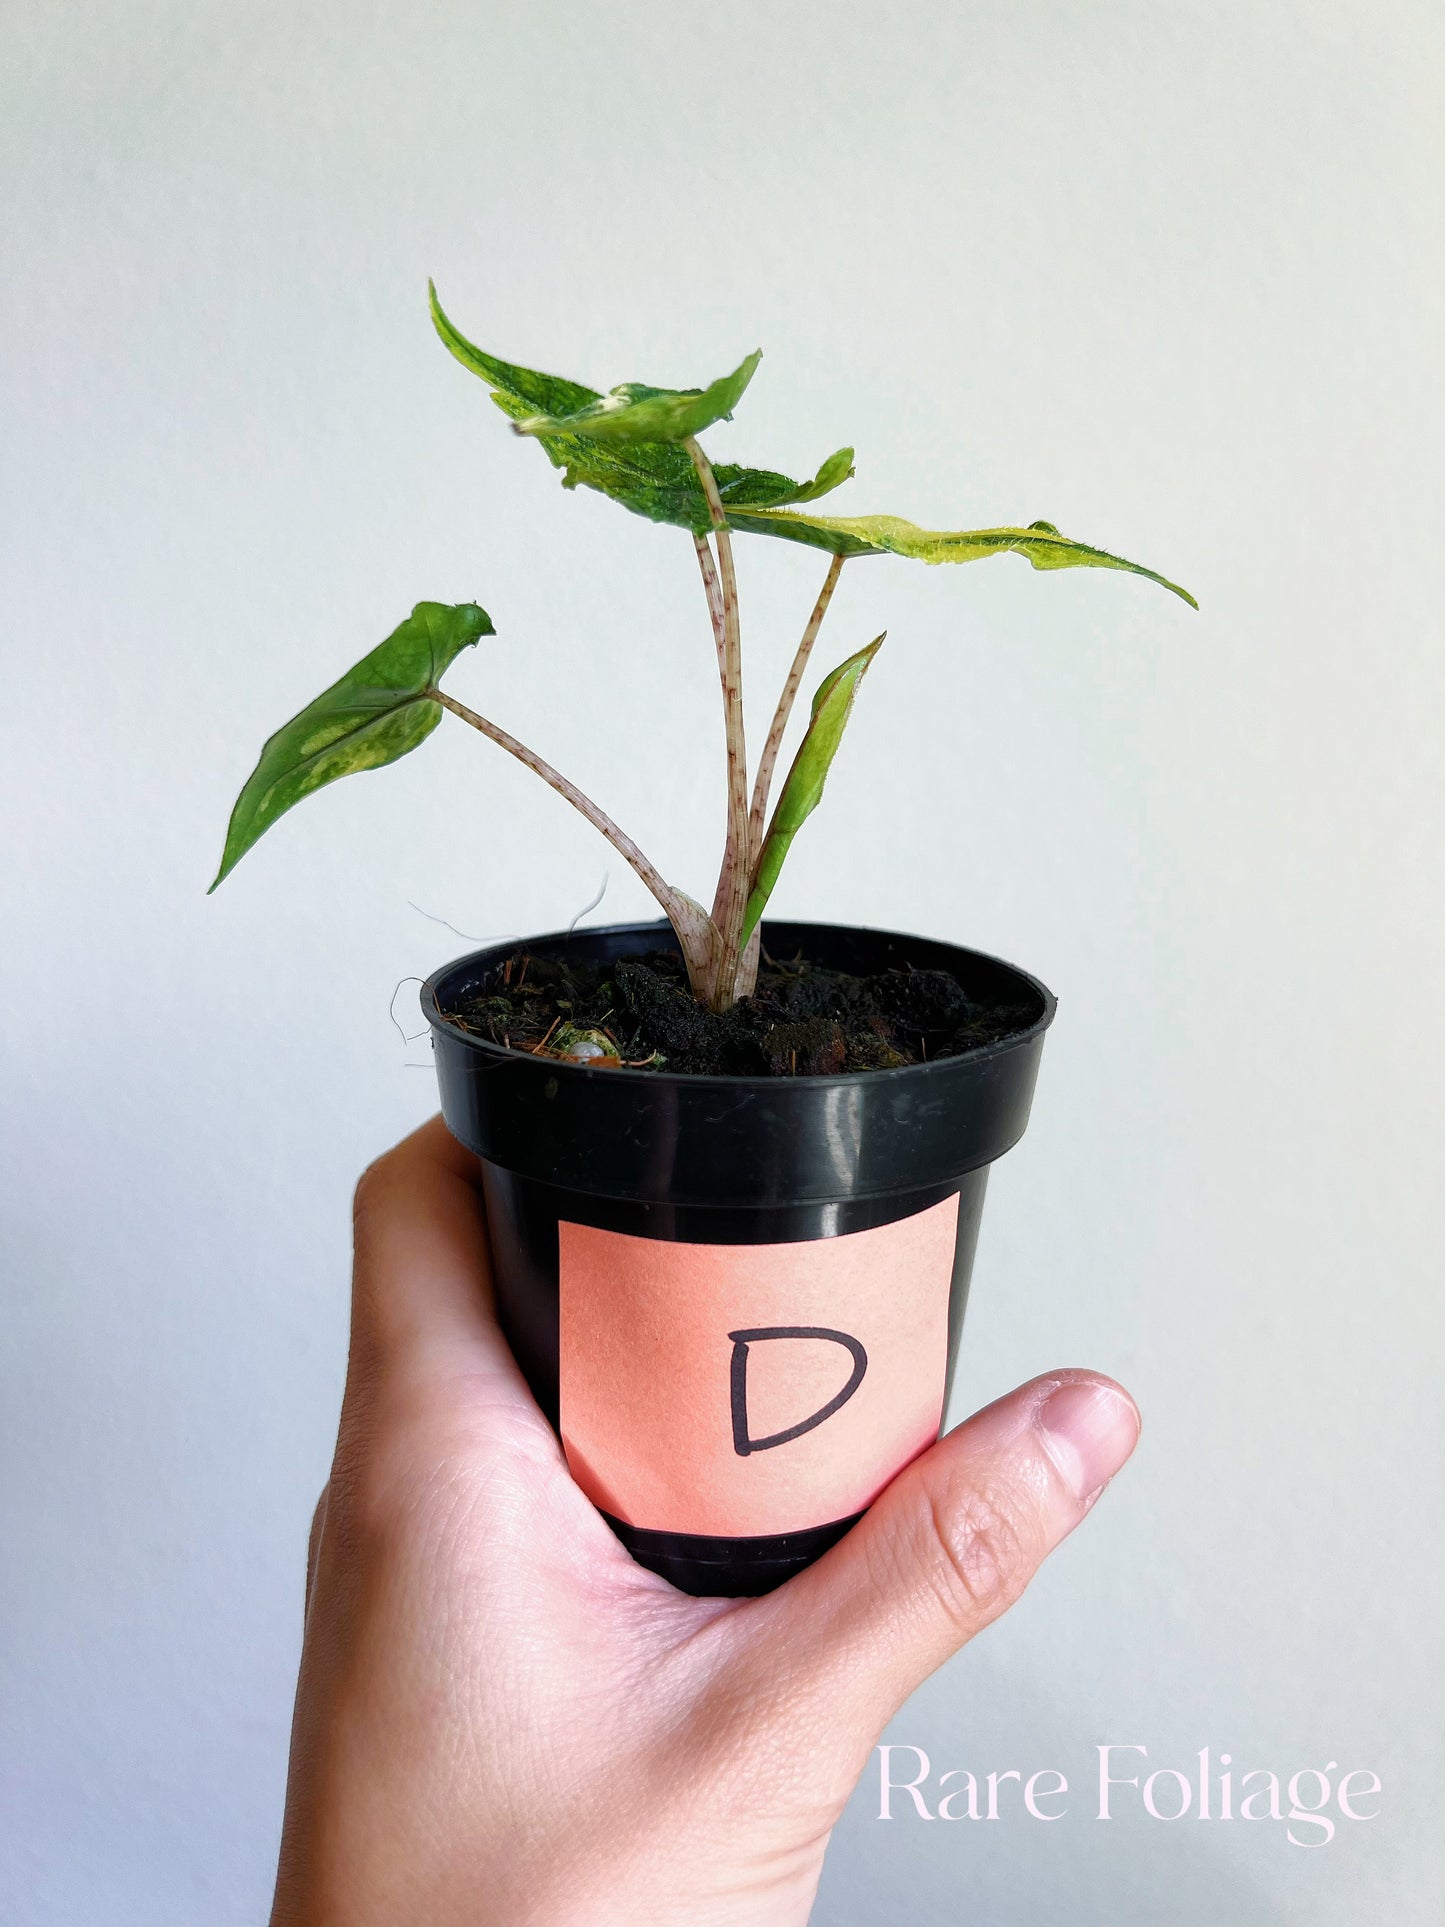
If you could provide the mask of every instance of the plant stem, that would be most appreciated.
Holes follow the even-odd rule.
[[[735,981],[736,999],[751,997],[755,992],[760,960],[762,927],[760,922],[754,929],[752,934],[742,951]]]
[[[703,909],[683,893],[669,884],[636,843],[597,805],[573,783],[511,734],[434,686],[426,692],[429,697],[507,751],[557,791],[612,844],[659,903],[677,935],[695,992],[712,981],[718,947],[717,933]]]
[[[725,692],[726,630],[722,594],[712,550],[705,537],[694,535],[694,545],[698,558],[713,627],[720,674]]]
[[[716,550],[722,609],[720,657],[726,728],[728,800],[726,842],[712,919],[720,940],[717,977],[709,1000],[715,1009],[725,1009],[733,1003],[749,877],[749,810],[742,691],[741,645],[737,591],[730,535],[712,467],[694,437],[684,443],[696,471],[708,506]],[[700,547],[699,556],[716,625],[716,612]]]
[[[836,553],[832,559],[823,585],[804,631],[779,700],[759,763],[752,798],[749,827],[749,870],[755,864],[761,848],[765,815],[773,773],[794,702],[811,652],[840,576],[845,556]]]

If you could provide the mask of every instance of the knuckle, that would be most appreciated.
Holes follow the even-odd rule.
[[[325,1517],[326,1530],[350,1556],[372,1563],[395,1548],[405,1533],[409,1509],[407,1485],[389,1455],[377,1449],[376,1442],[358,1428],[347,1428],[339,1442],[328,1490]]]
[[[928,1488],[926,1530],[929,1542],[929,1574],[949,1616],[964,1629],[978,1628],[996,1618],[1020,1596],[1033,1574],[1042,1550],[1034,1505],[1028,1494],[1006,1480],[993,1480],[947,1496]]]
[[[314,1509],[307,1539],[306,1564],[306,1597],[309,1606],[317,1573],[326,1521],[329,1491],[329,1484],[322,1488]]]
[[[426,1404],[408,1395],[389,1394],[377,1400],[345,1403],[325,1504],[325,1530],[354,1558],[371,1567],[411,1562],[435,1545],[474,1497],[473,1455],[466,1432],[440,1422]]]
[[[355,1185],[353,1193],[353,1223],[356,1230],[361,1230],[391,1186],[395,1169],[395,1151],[389,1151],[377,1157],[363,1170]]]

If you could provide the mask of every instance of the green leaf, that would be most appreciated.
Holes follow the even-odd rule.
[[[391,763],[418,746],[438,724],[443,710],[430,692],[461,650],[496,631],[486,612],[473,603],[452,606],[422,601],[388,638],[268,740],[232,811],[220,868],[210,888],[214,890],[246,852],[277,819],[306,796],[342,776]]]
[[[630,484],[616,474],[603,483],[569,472],[564,478],[564,486],[574,486],[580,481],[599,488],[624,506],[652,520],[705,533],[711,525],[708,507],[696,474],[689,461],[686,473],[672,481],[661,481],[651,476],[635,478]],[[852,475],[852,449],[845,449],[828,458],[811,481],[800,483],[781,473],[723,464],[715,467],[714,476],[731,523],[733,508],[767,507],[811,500],[840,485]]]
[[[595,389],[494,358],[466,339],[442,310],[433,284],[430,288],[431,315],[439,337],[457,361],[486,383],[496,404],[515,424],[528,424],[527,433],[540,444],[567,487],[588,486],[648,519],[705,534],[711,524],[707,503],[688,452],[676,441],[607,441],[579,432],[568,422],[604,400]],[[811,501],[842,484],[853,473],[853,450],[841,449],[827,459],[812,479],[801,483],[779,472],[727,464],[717,465],[714,472],[724,504],[748,508],[775,507]],[[545,429],[535,424],[541,416],[556,425]]]
[[[687,453],[677,441],[600,441],[595,423],[610,411],[614,423],[630,415],[626,395],[658,396],[668,391],[618,390],[611,400],[581,385],[498,360],[468,342],[445,315],[431,287],[432,316],[439,335],[455,358],[488,383],[497,406],[543,446],[567,487],[589,486],[648,519],[705,533],[711,524],[706,502]],[[714,470],[731,530],[797,542],[843,556],[891,553],[931,563],[965,562],[1008,551],[1024,555],[1037,570],[1088,567],[1122,570],[1152,580],[1197,608],[1189,592],[1151,569],[1064,536],[1050,523],[967,531],[928,531],[895,516],[836,518],[795,512],[799,506],[832,491],[853,474],[853,449],[841,449],[824,462],[812,481],[800,483],[776,472],[721,464]],[[726,381],[750,377],[755,356]],[[681,398],[699,401],[724,385],[716,383],[701,395]]]
[[[675,391],[634,383],[624,384],[564,415],[542,414],[522,418],[514,424],[517,434],[535,436],[565,434],[610,443],[681,443],[730,415],[748,385],[761,357],[760,349],[751,354],[729,375],[719,378],[704,389]]]
[[[1063,535],[1051,524],[1041,521],[1024,528],[1009,527],[953,532],[928,531],[898,517],[829,518],[782,509],[728,516],[729,525],[743,531],[769,534],[845,555],[891,553],[933,564],[970,561],[1009,551],[1024,555],[1036,570],[1089,567],[1123,570],[1155,581],[1197,609],[1195,599],[1186,590],[1152,570]]]
[[[741,941],[745,945],[759,921],[797,831],[819,803],[829,769],[836,754],[861,680],[885,638],[882,634],[862,650],[845,661],[827,676],[814,695],[809,726],[791,767],[762,845],[745,913]]]
[[[501,407],[515,419],[534,413],[570,414],[599,399],[597,391],[572,382],[502,361],[485,353],[461,335],[442,310],[433,283],[429,282],[429,297],[433,323],[440,338],[455,358],[465,367],[488,383]]]

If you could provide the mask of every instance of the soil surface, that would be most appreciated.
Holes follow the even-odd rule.
[[[773,960],[764,953],[755,995],[722,1014],[708,1011],[692,997],[680,957],[661,950],[596,967],[559,962],[519,949],[479,987],[445,1014],[450,1023],[513,1049],[603,1065],[612,1049],[629,1066],[700,1074],[806,1076],[895,1068],[959,1054],[1029,1027],[1043,1012],[1039,999],[1005,1004],[974,1002],[950,973],[927,969],[896,969],[861,977],[814,966],[802,958]]]

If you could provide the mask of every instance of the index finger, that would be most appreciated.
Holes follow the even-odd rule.
[[[354,1209],[354,1253],[351,1336],[353,1360],[392,1379],[400,1374],[413,1380],[481,1374],[528,1398],[524,1382],[496,1320],[479,1161],[452,1137],[440,1117],[433,1118],[372,1164],[357,1185]]]

